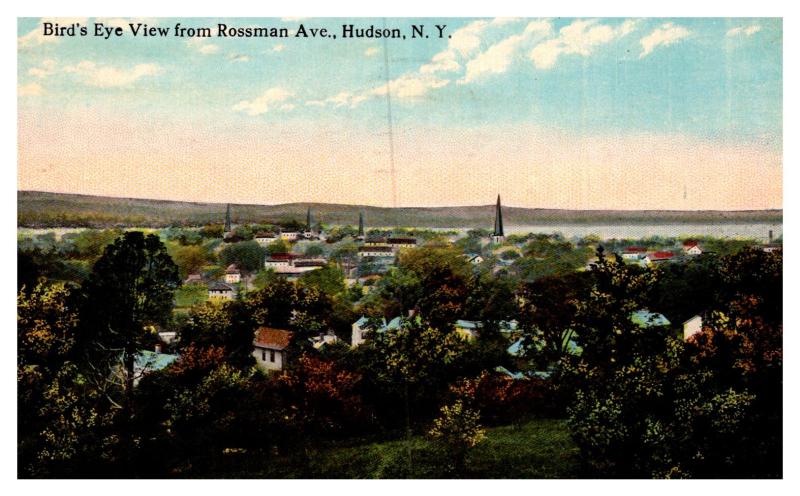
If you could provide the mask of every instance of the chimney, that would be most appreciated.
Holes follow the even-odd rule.
[[[160,343],[155,345],[155,349],[154,350],[156,354],[161,354],[162,350],[161,345]]]

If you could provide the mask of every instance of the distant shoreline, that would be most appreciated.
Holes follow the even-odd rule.
[[[222,223],[226,204],[125,198],[29,191],[18,191],[18,228],[96,227],[154,227],[181,226],[188,227]],[[304,223],[307,210],[311,209],[315,219],[329,225],[357,225],[359,211],[363,212],[368,226],[392,226],[463,229],[474,228],[491,228],[495,208],[493,204],[455,207],[406,207],[394,208],[354,205],[311,203],[289,203],[273,205],[231,204],[234,223],[276,223],[294,220]],[[535,225],[547,226],[600,224],[605,225],[630,224],[685,224],[783,223],[783,209],[731,211],[713,210],[686,211],[678,210],[576,210],[509,207],[503,206],[503,212],[507,227]]]

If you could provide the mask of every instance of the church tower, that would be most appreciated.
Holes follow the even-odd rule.
[[[498,244],[503,243],[505,239],[503,225],[501,205],[500,195],[498,195],[497,200],[495,218],[494,227],[494,231],[491,239],[493,243]]]
[[[224,233],[228,233],[232,231],[231,222],[231,211],[230,204],[227,204],[225,219],[224,228]]]
[[[365,234],[364,233],[364,224],[363,211],[360,211],[359,214],[358,233],[358,237],[363,239]]]
[[[306,227],[306,231],[310,233],[311,232],[313,231],[312,226],[312,220],[311,209],[312,208],[308,207],[307,212]]]

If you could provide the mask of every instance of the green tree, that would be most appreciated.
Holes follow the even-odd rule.
[[[111,367],[121,359],[122,367],[124,398],[123,402],[124,418],[128,420],[134,415],[133,392],[135,358],[139,351],[151,344],[154,338],[149,329],[168,321],[171,314],[174,290],[181,284],[177,267],[173,262],[163,244],[156,235],[147,235],[136,231],[126,233],[106,248],[99,260],[95,264],[91,276],[83,287],[83,305],[81,309],[81,339],[80,348],[84,351],[86,360],[98,370],[100,383],[105,381]],[[131,450],[131,433],[127,425],[123,429],[123,437],[128,443],[126,449]]]
[[[453,468],[456,475],[463,475],[466,471],[466,459],[468,452],[485,438],[485,432],[480,423],[480,412],[466,405],[462,399],[458,399],[451,404],[442,406],[440,410],[440,415],[434,420],[433,425],[428,434],[434,440],[442,444],[445,452],[453,464]]]
[[[225,265],[236,264],[239,269],[248,272],[254,272],[263,267],[264,261],[264,249],[255,241],[246,241],[227,245],[219,254],[220,259]]]

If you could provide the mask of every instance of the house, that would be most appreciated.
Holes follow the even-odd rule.
[[[211,300],[230,300],[234,298],[236,294],[235,289],[231,286],[222,282],[216,281],[209,284],[208,289],[208,298]]]
[[[507,348],[507,353],[515,357],[521,357],[524,353],[523,342],[524,342],[523,338],[520,338]]]
[[[394,250],[391,246],[385,245],[384,246],[378,245],[366,245],[358,248],[358,257],[394,257]]]
[[[782,253],[782,244],[768,244],[761,247],[761,250],[766,253]]]
[[[475,339],[478,337],[481,326],[482,328],[482,324],[480,321],[462,320],[457,320],[454,326],[455,330],[462,336],[468,339]]]
[[[321,349],[322,347],[336,343],[339,341],[338,337],[331,330],[328,333],[313,337],[309,339],[315,349]]]
[[[286,348],[289,346],[292,338],[292,332],[285,330],[266,327],[261,327],[257,329],[253,343],[254,348],[253,355],[256,360],[256,366],[263,370],[282,370],[286,364],[287,358]]]
[[[663,263],[672,260],[674,257],[674,253],[667,251],[658,251],[651,253],[647,254],[643,259],[646,264]]]
[[[672,323],[664,316],[662,314],[650,312],[647,310],[642,309],[631,313],[630,316],[632,322],[644,328],[648,328],[664,326],[668,326]]]
[[[478,265],[484,262],[485,259],[479,254],[470,253],[463,256],[467,259],[467,261],[470,263],[474,265]]]
[[[702,317],[699,315],[695,315],[683,323],[683,336],[684,340],[688,340],[689,337],[702,331]]]
[[[394,330],[402,328],[402,320],[400,317],[396,317],[387,323],[383,318],[380,326],[370,326],[368,317],[363,316],[352,324],[351,345],[354,347],[360,345],[366,340],[368,333],[372,331],[379,332],[385,332],[390,329]]]
[[[162,353],[157,347],[156,351],[151,351],[147,350],[141,351],[134,356],[134,385],[137,385],[140,379],[145,375],[151,372],[161,370],[165,368],[177,360],[180,356],[173,354],[168,354]]]
[[[703,254],[703,252],[699,245],[697,241],[688,240],[683,243],[682,249],[684,254],[694,256]]]
[[[514,380],[521,380],[528,378],[521,372],[513,373],[503,366],[499,366],[494,369],[497,373]]]
[[[647,250],[643,247],[631,246],[624,249],[621,256],[624,260],[637,260],[645,255]]]
[[[393,248],[414,247],[417,245],[417,241],[415,238],[407,237],[391,237],[386,240],[386,243]]]
[[[190,273],[184,281],[184,285],[200,283],[204,282],[203,281],[203,279],[201,275],[197,273]]]
[[[281,232],[279,235],[280,239],[287,241],[296,241],[301,235],[301,233],[296,231],[290,231],[288,232]]]
[[[362,343],[366,340],[366,335],[371,329],[367,326],[368,322],[367,317],[363,316],[353,323],[351,327],[352,331],[351,336],[351,345],[354,346],[360,345]]]
[[[289,253],[277,253],[271,255],[267,257],[264,264],[265,268],[277,269],[281,267],[286,267],[294,265],[294,259],[300,258],[300,255]]]
[[[241,272],[235,264],[230,264],[227,268],[225,272],[224,279],[225,283],[230,284],[238,284],[241,280]]]
[[[259,245],[265,248],[271,243],[277,240],[277,236],[273,233],[261,232],[255,233],[254,239]]]

